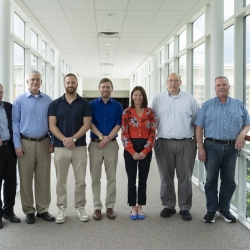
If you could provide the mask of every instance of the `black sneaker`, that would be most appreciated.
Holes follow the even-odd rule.
[[[230,211],[227,211],[219,210],[219,216],[223,218],[226,222],[233,223],[231,222],[236,222],[236,218],[234,217]]]
[[[180,215],[182,215],[182,219],[185,220],[192,220],[192,216],[190,212],[187,210],[183,210],[179,211]]]
[[[171,215],[176,213],[176,210],[175,209],[171,209],[165,208],[161,211],[160,216],[162,217],[169,218]]]
[[[216,212],[213,212],[207,211],[207,213],[204,217],[204,221],[210,223],[214,223],[215,221],[215,219],[217,216]]]

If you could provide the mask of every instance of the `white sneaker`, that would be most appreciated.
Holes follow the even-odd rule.
[[[66,216],[66,208],[62,206],[60,206],[59,209],[58,214],[56,218],[56,223],[57,223],[61,224],[65,222]]]
[[[77,208],[76,209],[76,215],[80,220],[81,221],[85,222],[88,221],[89,221],[89,217],[88,216],[85,212],[85,211],[84,207],[79,207]]]

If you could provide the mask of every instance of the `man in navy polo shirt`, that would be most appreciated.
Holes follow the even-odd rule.
[[[110,97],[113,90],[113,85],[110,79],[104,78],[99,83],[99,89],[101,96],[98,98],[90,102],[93,115],[91,125],[91,141],[88,148],[89,152],[90,166],[90,170],[92,181],[92,187],[94,207],[94,211],[93,218],[96,220],[100,220],[102,216],[101,215],[102,204],[100,199],[101,187],[100,178],[101,180],[102,165],[103,161],[105,168],[107,181],[106,204],[106,214],[109,219],[115,219],[115,213],[113,209],[116,199],[116,170],[118,159],[118,151],[119,147],[116,138],[121,125],[121,119],[123,110],[121,104]]]
[[[85,181],[87,160],[86,139],[86,133],[90,127],[92,113],[91,108],[88,102],[76,93],[78,82],[76,76],[70,73],[64,77],[64,85],[66,92],[63,96],[57,99],[50,104],[48,113],[49,119],[49,128],[55,137],[54,144],[55,149],[54,152],[54,164],[56,169],[57,183],[56,194],[57,192],[57,205],[59,209],[58,215],[56,219],[56,223],[65,223],[66,215],[65,211],[67,206],[67,179],[69,167],[71,162],[73,168],[75,179],[75,205],[77,217],[82,221],[88,221],[89,217],[85,212],[85,203],[86,205],[85,192],[86,185]]]

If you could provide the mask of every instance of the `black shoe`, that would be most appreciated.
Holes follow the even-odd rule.
[[[2,217],[1,219],[0,217],[0,229],[4,228],[3,227]]]
[[[34,224],[35,222],[35,217],[33,213],[31,214],[27,214],[26,217],[25,222],[28,224]]]
[[[160,216],[162,217],[169,218],[171,215],[176,213],[176,210],[175,209],[171,209],[165,208],[161,211]]]
[[[183,210],[179,211],[180,215],[182,215],[182,219],[185,220],[192,220],[192,216],[190,212],[187,210]]]
[[[207,213],[204,217],[204,221],[208,223],[214,223],[215,221],[215,219],[217,216],[216,212],[207,211]]]
[[[227,222],[231,223],[236,222],[236,218],[234,217],[230,211],[226,211],[220,210],[218,211],[219,213],[217,214],[221,217]]]
[[[6,212],[3,216],[4,219],[9,220],[10,220],[10,222],[16,223],[20,223],[21,221],[13,212],[8,214]]]
[[[37,217],[41,218],[46,221],[51,222],[55,221],[55,217],[54,217],[49,213],[47,212],[43,212],[45,213],[39,214],[37,212]]]

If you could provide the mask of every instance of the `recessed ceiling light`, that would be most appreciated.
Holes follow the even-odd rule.
[[[108,43],[106,45],[108,46],[112,45]]]
[[[115,14],[113,13],[108,13],[108,16],[111,17],[115,16]]]
[[[106,29],[110,31],[112,29]]]

